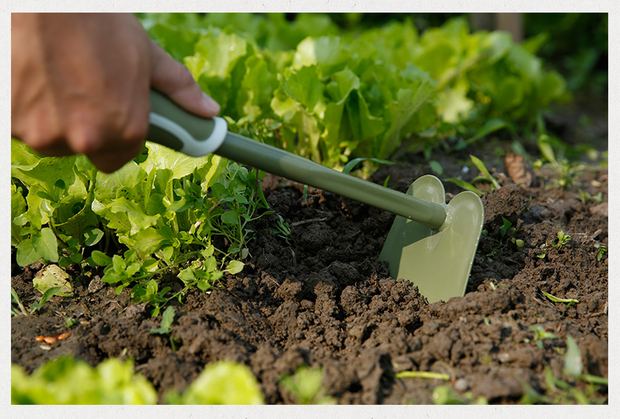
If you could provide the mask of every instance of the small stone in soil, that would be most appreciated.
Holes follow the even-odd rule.
[[[456,391],[463,392],[469,389],[469,385],[466,379],[462,378],[459,378],[454,384],[454,388]]]

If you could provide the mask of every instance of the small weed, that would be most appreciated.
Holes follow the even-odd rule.
[[[460,187],[465,190],[467,190],[473,192],[479,196],[485,195],[483,191],[477,188],[472,184],[468,182],[461,179],[455,178],[447,178],[446,181],[454,184]]]
[[[547,245],[548,244],[544,243],[540,246],[540,252],[536,254],[536,257],[540,259],[545,259],[545,258],[547,254]]]
[[[441,164],[435,160],[432,160],[428,162],[431,169],[436,175],[441,176],[444,172],[444,170]]]
[[[470,160],[480,173],[480,175],[473,179],[471,183],[457,178],[450,178],[446,179],[446,181],[454,184],[464,189],[475,193],[480,196],[484,195],[485,192],[473,185],[478,182],[482,182],[487,183],[491,185],[491,190],[497,189],[500,187],[499,183],[490,173],[484,162],[475,156],[470,155]]]
[[[546,331],[543,326],[539,325],[534,325],[529,328],[534,334],[534,341],[537,347],[541,350],[544,346],[544,341],[547,340],[555,339],[558,337],[554,334]]]
[[[513,228],[513,226],[512,222],[504,217],[502,217],[502,224],[499,230],[500,232],[501,237],[506,237],[509,233],[513,233],[517,230]]]
[[[470,391],[462,395],[458,394],[450,385],[442,385],[434,388],[432,395],[433,404],[443,405],[464,404],[488,404],[488,402],[483,396],[474,397]]]
[[[493,190],[498,189],[500,186],[498,182],[490,173],[483,161],[473,155],[470,155],[470,158],[475,167],[479,170],[480,176],[476,177],[473,181],[474,183],[480,181],[486,182],[491,184]]]
[[[586,204],[590,202],[597,203],[601,203],[603,200],[603,196],[602,192],[599,192],[594,195],[592,195],[586,191],[582,190],[579,190],[578,195],[579,193],[579,200],[584,204]]]
[[[289,225],[284,219],[283,217],[276,213],[277,217],[277,218],[274,231],[276,235],[277,236],[285,240],[287,242],[290,237],[291,233],[291,229]]]
[[[570,298],[560,298],[553,295],[544,291],[540,291],[546,298],[555,303],[560,303],[570,305],[579,303],[579,300]]]
[[[516,238],[517,229],[513,225],[511,221],[504,217],[502,217],[502,224],[499,229],[500,236],[503,238],[509,238],[509,241],[515,245],[518,249],[522,249],[525,245],[524,240]]]
[[[600,262],[604,259],[607,254],[608,251],[607,246],[604,245],[596,242],[595,247],[597,250],[596,255],[596,259],[599,263]]]
[[[178,346],[178,341],[171,336],[172,327],[171,327],[174,320],[175,310],[173,306],[168,306],[164,311],[162,315],[162,319],[159,327],[150,329],[151,334],[163,335],[167,336],[171,347],[173,351],[176,351]]]
[[[13,287],[11,287],[11,316],[26,315],[30,314],[26,308],[25,308],[20,299],[19,296]]]
[[[24,315],[28,315],[36,313],[54,296],[62,296],[64,292],[63,287],[52,287],[48,289],[44,292],[39,300],[32,304],[30,306],[28,309],[23,305],[16,291],[11,287],[11,316]]]
[[[576,176],[585,167],[581,164],[572,164],[565,156],[569,151],[569,147],[558,138],[552,137],[544,133],[538,137],[538,147],[543,159],[535,162],[534,167],[540,169],[546,161],[557,174],[557,180],[555,180],[556,185],[562,188],[566,188],[572,185]]]
[[[65,328],[70,329],[76,325],[77,325],[78,321],[75,319],[71,317],[66,317],[64,320],[64,322]]]
[[[153,334],[168,335],[171,331],[171,327],[174,320],[175,310],[173,306],[168,306],[164,311],[162,315],[162,319],[159,327],[150,329],[150,333]]]
[[[564,231],[561,230],[557,232],[557,236],[552,242],[552,246],[557,249],[559,250],[571,241],[571,236],[564,232]]]
[[[383,187],[387,188],[390,180],[391,178],[391,177],[389,174],[385,179],[383,183]]]
[[[63,287],[53,287],[46,290],[38,301],[31,305],[30,309],[30,313],[33,314],[39,311],[52,297],[57,296],[62,296],[65,291]]]
[[[434,379],[443,380],[445,381],[450,379],[450,376],[448,374],[435,372],[431,371],[401,371],[396,374],[396,379],[411,378]]]

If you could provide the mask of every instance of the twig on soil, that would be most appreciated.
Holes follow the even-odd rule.
[[[301,225],[306,224],[317,222],[322,222],[327,220],[329,218],[327,217],[323,217],[319,218],[316,218],[304,220],[299,221],[291,223],[291,226],[297,226]]]
[[[602,315],[607,315],[608,313],[608,302],[606,302],[602,311],[597,312],[589,314],[588,317],[594,317]]]

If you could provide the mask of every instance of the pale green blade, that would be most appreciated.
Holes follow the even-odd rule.
[[[396,217],[384,244],[379,259],[387,262],[392,276],[396,278],[404,278],[413,282],[430,302],[444,300],[464,294],[482,228],[484,211],[480,198],[474,193],[467,191],[456,195],[446,207],[447,217],[445,223],[438,231],[430,229],[422,224],[400,216]],[[435,176],[428,175],[418,178],[411,186],[407,194],[426,201],[445,205],[444,190],[442,183]]]

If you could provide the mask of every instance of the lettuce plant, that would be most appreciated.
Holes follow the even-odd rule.
[[[39,260],[46,262],[58,262],[60,266],[78,264],[104,267],[102,281],[114,285],[119,292],[126,287],[132,287],[133,299],[154,305],[154,315],[158,314],[160,305],[194,287],[206,290],[225,273],[236,274],[243,268],[243,260],[248,256],[247,241],[251,233],[249,225],[267,205],[258,184],[256,172],[214,156],[191,158],[155,144],[147,144],[147,154],[140,163],[132,161],[115,173],[108,175],[97,172],[85,157],[39,158],[24,145],[14,141],[12,155],[12,244],[15,248],[18,263],[24,266]],[[183,288],[173,295],[167,286],[162,287],[160,279],[171,273],[181,281]]]

